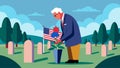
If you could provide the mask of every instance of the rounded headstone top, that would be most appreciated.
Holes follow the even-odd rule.
[[[8,44],[13,44],[13,41],[9,41]]]
[[[109,44],[112,44],[112,41],[110,39]]]
[[[106,45],[104,44],[103,43],[102,48],[106,48]]]
[[[38,45],[42,45],[41,41],[40,43],[39,41]]]
[[[104,43],[102,46],[106,46]]]
[[[8,42],[8,46],[14,46],[14,42],[10,41]]]
[[[32,45],[34,43],[30,40],[26,40],[24,44],[25,45]]]
[[[87,42],[86,45],[91,45],[91,43],[89,42]]]
[[[48,41],[48,43],[51,43],[51,41]]]

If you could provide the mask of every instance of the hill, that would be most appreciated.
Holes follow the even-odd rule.
[[[33,44],[37,44],[38,42],[42,42],[43,40],[43,38],[41,37],[30,35],[26,36],[29,37],[27,38],[31,40],[35,43]],[[89,40],[92,44],[93,43],[92,40],[92,34],[87,36],[82,37],[82,44],[83,44],[87,41],[85,40]],[[0,39],[0,44],[5,44],[1,41]],[[111,30],[107,30],[107,33],[111,32],[109,31]],[[45,44],[47,44],[47,40],[45,40]],[[120,33],[120,29],[119,27],[119,31]],[[119,44],[120,42],[120,41],[118,42]]]
[[[39,42],[42,42],[43,40],[43,38],[41,37],[31,35],[27,35],[27,38],[33,41],[35,45],[36,44]],[[5,44],[5,43],[0,40],[0,44]],[[47,40],[45,40],[44,44],[47,44]],[[22,43],[21,41],[20,44]]]
[[[43,38],[41,37],[30,35],[26,36],[29,37],[27,38],[31,40],[35,43],[33,44],[37,44],[39,42],[43,42]],[[46,45],[47,41],[46,39],[44,43],[45,43]]]
[[[82,42],[83,44],[87,41],[85,40],[89,40],[92,44],[93,43],[92,40],[92,34],[84,37],[82,37]],[[107,30],[108,35],[110,32],[110,30]],[[119,31],[120,33],[120,29],[119,27]],[[118,43],[120,44],[120,40]],[[108,41],[107,40],[107,42],[108,42]]]

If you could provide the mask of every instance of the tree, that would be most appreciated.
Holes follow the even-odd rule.
[[[1,41],[2,34],[1,27],[0,30],[0,39]]]
[[[106,28],[103,22],[100,26],[98,34],[98,38],[99,42],[103,44],[107,41],[108,37],[108,35],[106,31]]]
[[[119,41],[117,42],[120,42],[120,32],[119,35]],[[120,29],[119,28],[119,30],[120,30]]]
[[[11,36],[13,41],[16,45],[16,47],[18,47],[18,43],[22,41],[22,34],[19,24],[16,22],[13,27],[13,31]]]
[[[110,32],[109,39],[113,42],[114,46],[115,48],[116,46],[116,44],[119,40],[119,30],[117,25],[116,22],[114,22],[111,27]]]
[[[120,40],[120,32],[119,34],[119,42]],[[120,29],[119,28],[119,30],[120,30]]]
[[[92,40],[95,44],[95,46],[97,46],[98,40],[98,36],[96,35],[98,35],[96,30],[95,30],[92,36]]]
[[[85,39],[84,42],[85,45],[87,43],[87,39]]]
[[[27,36],[26,32],[24,32],[22,37],[23,39],[22,38],[23,43],[27,40]]]
[[[12,30],[10,21],[8,17],[4,18],[4,19],[2,23],[1,32],[2,32],[1,36],[1,39],[4,43],[5,41],[6,47],[7,49],[8,47],[8,42],[11,41],[11,36]]]
[[[29,36],[28,40],[32,40]]]

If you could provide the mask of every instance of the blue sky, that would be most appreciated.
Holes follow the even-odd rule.
[[[98,30],[99,26],[101,23],[105,23],[107,27],[107,29],[111,28],[109,27],[112,23],[114,21],[116,21],[119,26],[120,24],[119,20],[118,18],[120,14],[119,15],[120,1],[118,0],[111,0],[107,1],[101,0],[57,0],[51,1],[53,0],[8,0],[1,0],[0,5],[0,16],[1,16],[0,20],[2,20],[6,16],[10,18],[12,22],[12,26],[16,21],[20,23],[21,27],[22,30],[27,32],[29,34],[33,35],[42,36],[42,25],[46,26],[47,27],[52,27],[56,25],[58,26],[59,24],[59,22],[55,19],[53,17],[51,13],[50,13],[53,8],[58,7],[62,8],[64,12],[69,14],[73,16],[77,21],[79,25],[82,36],[85,36],[91,34],[94,30]],[[111,23],[107,23],[110,22],[111,22]],[[96,26],[93,26],[94,25]]]

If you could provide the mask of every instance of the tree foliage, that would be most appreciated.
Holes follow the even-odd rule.
[[[1,32],[2,32],[1,35],[1,40],[6,43],[6,48],[8,48],[8,42],[11,41],[11,37],[12,31],[11,23],[8,17],[4,18],[4,19],[2,23]]]
[[[22,38],[22,34],[19,24],[16,22],[13,27],[13,31],[11,36],[12,38],[12,40],[15,44],[16,42],[16,47],[18,47],[18,43],[21,42]]]
[[[95,44],[95,46],[97,46],[98,40],[98,35],[96,30],[95,30],[92,36],[92,40]]]
[[[115,47],[117,46],[115,45],[119,40],[120,36],[119,38],[119,30],[116,22],[114,22],[111,27],[110,32],[109,39],[113,42],[114,46]]]
[[[98,38],[99,42],[103,44],[108,40],[108,36],[105,25],[104,24],[103,22],[100,26],[98,34]]]

